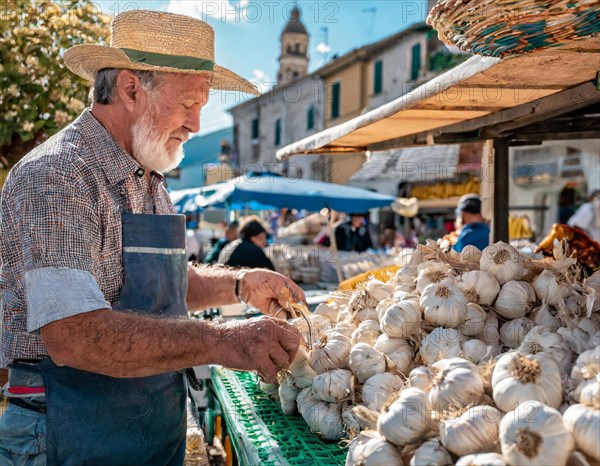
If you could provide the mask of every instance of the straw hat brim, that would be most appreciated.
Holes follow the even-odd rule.
[[[202,71],[183,69],[132,62],[127,55],[118,48],[98,45],[86,44],[75,46],[67,50],[64,55],[64,61],[67,67],[74,73],[87,80],[93,82],[98,71],[105,68],[116,68],[188,74],[206,74],[211,80],[211,88],[221,90],[243,92],[258,96],[260,92],[252,83],[228,69],[215,64],[214,71]]]

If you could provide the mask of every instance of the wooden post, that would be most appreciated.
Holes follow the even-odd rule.
[[[506,138],[496,138],[493,143],[494,155],[494,171],[493,216],[493,231],[492,236],[493,242],[503,241],[508,243],[509,237],[509,140]]]
[[[340,284],[343,280],[343,275],[340,262],[339,260],[339,256],[335,234],[334,225],[334,217],[332,209],[328,209],[329,213],[329,221],[328,221],[330,241],[330,246],[333,250],[336,269],[336,273]]]

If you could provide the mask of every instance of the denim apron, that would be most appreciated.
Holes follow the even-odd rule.
[[[149,377],[133,378],[115,378],[54,364],[49,357],[39,364],[46,389],[47,419],[47,465],[75,465],[182,465],[185,454],[186,415],[186,388],[182,372],[167,373]],[[186,298],[187,286],[187,262],[185,252],[185,217],[181,215],[158,215],[134,214],[123,212],[122,219],[124,285],[119,298],[113,309],[119,311],[127,310],[154,316],[179,318],[187,316]]]

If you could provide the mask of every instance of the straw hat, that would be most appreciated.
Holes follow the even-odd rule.
[[[238,91],[258,95],[258,91],[253,84],[233,72],[214,63],[214,31],[208,23],[188,16],[148,10],[133,10],[116,15],[111,26],[111,46],[91,45],[78,45],[67,50],[64,55],[65,64],[74,73],[90,81],[94,81],[97,72],[104,68],[116,68],[194,74],[206,74],[211,80],[211,87],[215,89]]]

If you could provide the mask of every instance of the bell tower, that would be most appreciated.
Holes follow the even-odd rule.
[[[305,27],[300,19],[301,13],[296,5],[291,12],[290,18],[282,32],[280,40],[281,44],[281,53],[279,59],[279,67],[277,83],[279,85],[288,83],[306,74],[308,69],[308,47],[309,37]]]

